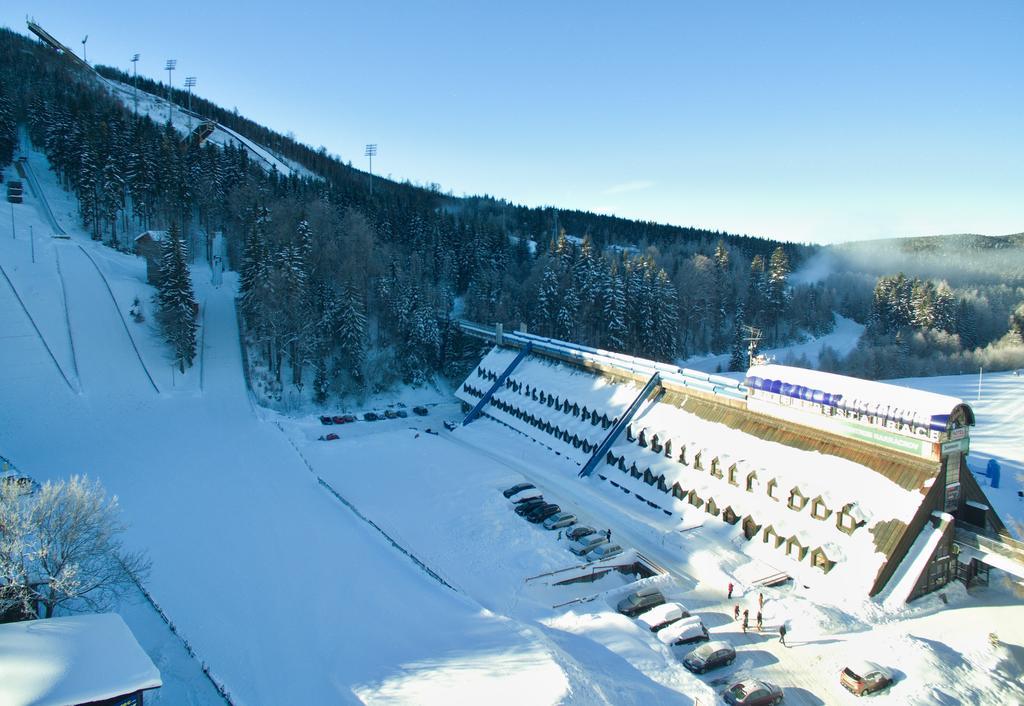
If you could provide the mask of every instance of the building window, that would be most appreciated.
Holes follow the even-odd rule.
[[[832,512],[826,505],[823,499],[819,496],[812,501],[811,512],[812,517],[819,520],[826,520],[830,516]]]
[[[710,475],[720,479],[724,476],[720,468],[720,462],[718,457],[714,457],[711,461]]]
[[[788,505],[789,509],[796,511],[801,511],[806,505],[808,501],[806,497],[801,492],[798,487],[794,487],[791,491],[789,496]]]
[[[730,464],[728,471],[728,481],[731,485],[738,486],[738,483],[736,478],[737,474],[737,464]]]

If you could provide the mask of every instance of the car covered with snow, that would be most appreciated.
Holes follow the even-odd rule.
[[[517,495],[523,491],[536,488],[532,483],[524,482],[523,483],[519,483],[508,488],[503,491],[503,496],[506,498],[512,498],[512,496]]]
[[[606,535],[602,533],[595,533],[581,538],[581,539],[570,542],[569,546],[569,550],[578,556],[582,556],[589,552],[596,547],[609,541]]]
[[[677,602],[670,602],[655,607],[638,615],[637,620],[652,632],[656,632],[665,627],[682,619],[690,617],[690,614],[684,606]]]
[[[605,543],[596,547],[586,554],[585,557],[588,561],[599,561],[611,558],[619,555],[624,551],[622,547],[617,544]]]
[[[644,587],[627,595],[623,599],[618,602],[617,607],[618,612],[629,617],[634,617],[651,609],[659,605],[666,603],[666,599],[658,589],[653,587]]]
[[[429,412],[428,408],[422,405],[418,405],[413,408],[413,413],[418,416],[428,416]]]
[[[736,656],[735,650],[728,642],[717,641],[709,641],[690,652],[683,659],[684,666],[693,673],[704,673],[715,668],[731,664]]]
[[[506,497],[515,504],[519,504],[536,498],[542,497],[542,493],[531,484],[529,487],[523,489]]]
[[[863,660],[848,664],[840,673],[840,682],[842,686],[858,697],[883,690],[892,684],[894,680],[891,672],[883,667],[873,662]]]
[[[545,529],[552,530],[561,529],[572,525],[576,523],[577,519],[574,514],[566,512],[561,512],[546,519],[543,524]]]
[[[677,621],[658,631],[657,636],[660,642],[667,645],[674,646],[686,645],[710,641],[710,635],[698,616],[693,616]]]
[[[735,683],[723,692],[723,699],[731,706],[767,706],[781,703],[783,699],[783,692],[781,688],[772,683],[760,680],[750,679],[746,679]]]

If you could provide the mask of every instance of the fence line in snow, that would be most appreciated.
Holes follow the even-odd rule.
[[[69,311],[69,307],[66,288],[60,262],[60,248],[55,248],[56,267],[61,288],[62,299],[64,307],[64,316],[72,357],[72,362],[79,389],[79,395],[82,387],[80,374],[77,362],[77,356],[74,344],[72,330],[70,323]]]
[[[320,484],[359,518],[379,532],[393,547],[405,555],[422,570],[444,586],[454,591],[459,592],[456,588],[428,566],[414,554],[396,541],[386,531],[365,515],[354,505],[336,490],[318,474],[278,421],[273,423],[285,437],[303,462]]]
[[[53,363],[58,370],[62,378],[72,392],[77,392],[58,362],[54,354],[47,343],[35,321],[15,287],[13,283],[2,266],[0,264],[0,273],[7,282],[10,288],[43,345]]]
[[[104,284],[110,296],[116,312],[122,323],[134,351],[145,374],[155,391],[159,394],[160,391],[148,369],[143,359],[140,351],[131,333],[127,323],[121,311],[116,298],[112,290],[106,277],[95,260],[84,247],[78,245],[79,249],[92,263]]]
[[[127,569],[122,560],[118,557],[120,563],[133,582],[170,630],[181,642],[187,653],[191,658],[199,663],[202,671],[214,688],[229,706],[235,706],[230,693],[221,681],[214,676],[208,664],[200,659],[188,639],[181,634],[174,623],[145,587],[139,577]]]

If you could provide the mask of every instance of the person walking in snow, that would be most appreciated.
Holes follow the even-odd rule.
[[[762,612],[759,610],[756,615],[756,625],[758,632],[762,632],[763,623],[763,619]]]
[[[764,599],[763,592],[761,592],[758,599],[759,603],[759,610],[763,609]]]
[[[606,537],[608,542],[612,541],[611,540],[612,532],[610,528],[606,530]]]
[[[737,604],[735,605],[734,606],[734,620],[738,621],[739,620],[740,608],[738,604]]]
[[[744,614],[742,624],[742,629],[743,633],[746,633],[748,628],[748,618],[747,611],[744,611]]]
[[[729,582],[728,585],[727,598],[731,600],[733,592],[734,591],[734,587],[733,583]]]
[[[779,638],[779,642],[787,646],[785,641],[785,637],[787,632],[784,622],[781,626],[780,624],[779,633],[780,637]]]

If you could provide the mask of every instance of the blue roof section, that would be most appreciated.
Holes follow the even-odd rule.
[[[862,415],[868,415],[937,431],[946,431],[951,417],[959,407],[965,408],[967,423],[974,424],[973,410],[961,399],[905,387],[805,369],[778,365],[762,365],[750,367],[745,382],[748,388],[808,401]]]

